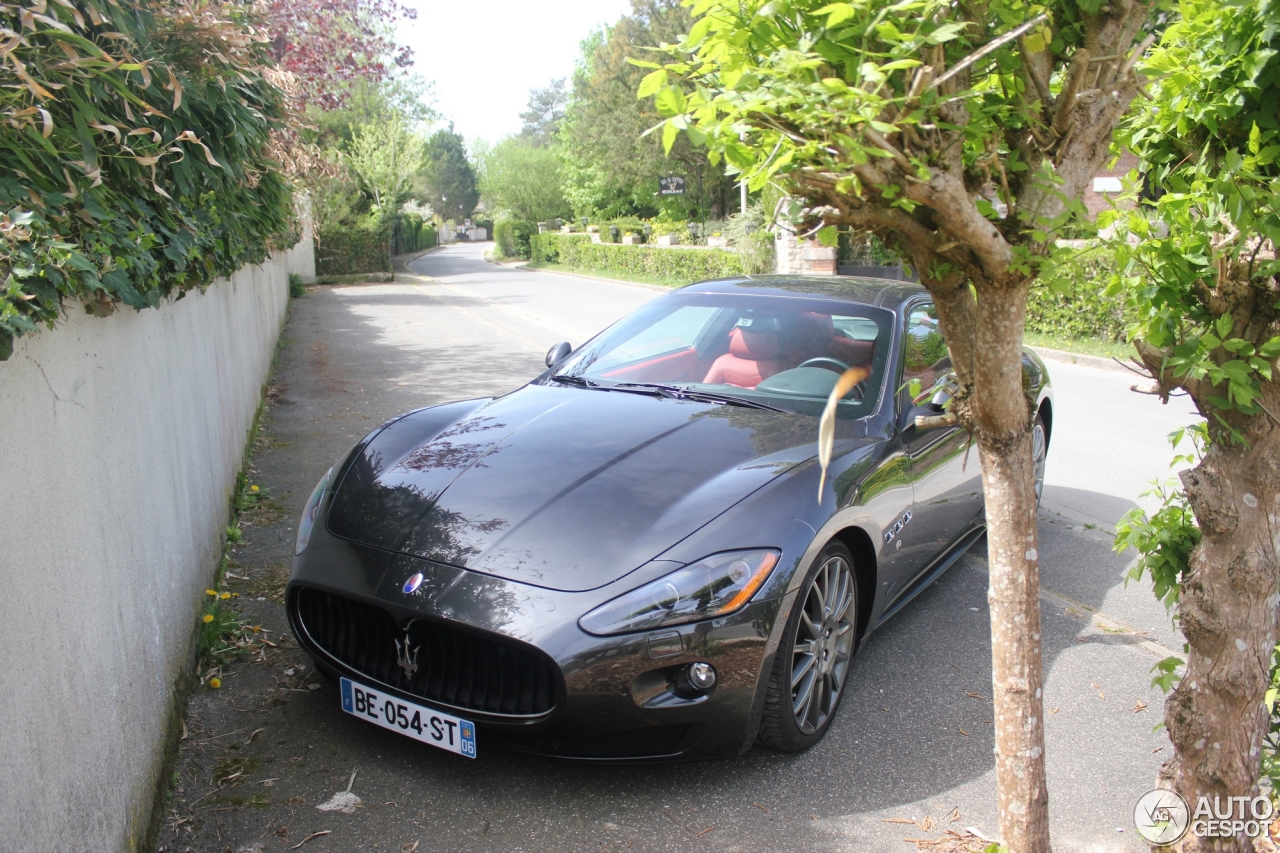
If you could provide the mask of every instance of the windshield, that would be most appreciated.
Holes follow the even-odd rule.
[[[818,416],[841,372],[850,367],[864,367],[870,375],[847,394],[840,407],[841,417],[860,417],[873,412],[882,389],[894,315],[883,309],[842,301],[738,294],[676,293],[647,304],[574,353],[559,368],[551,380],[605,388],[630,389],[658,386],[677,393],[718,397]]]

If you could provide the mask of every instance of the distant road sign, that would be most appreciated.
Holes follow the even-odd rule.
[[[668,176],[659,178],[659,195],[683,195],[685,192],[685,178],[682,176]]]

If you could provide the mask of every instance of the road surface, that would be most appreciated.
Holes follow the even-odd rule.
[[[855,661],[843,707],[826,740],[805,755],[788,756],[757,748],[737,759],[670,766],[592,766],[483,747],[476,761],[453,756],[342,715],[336,689],[316,676],[288,637],[279,592],[288,571],[296,518],[315,481],[350,444],[386,418],[411,408],[512,390],[542,370],[545,350],[562,339],[577,344],[662,291],[656,288],[505,268],[482,261],[483,246],[463,244],[420,257],[397,283],[317,288],[295,303],[283,339],[252,477],[271,497],[244,519],[245,542],[235,550],[231,582],[248,622],[266,627],[279,647],[228,669],[221,690],[196,690],[161,843],[163,851],[282,851],[323,830],[300,849],[307,851],[508,851],[911,851],[907,838],[938,839],[946,829],[996,835],[986,562],[973,552],[876,634]],[[1181,643],[1146,584],[1123,583],[1128,557],[1111,553],[1109,529],[1154,478],[1168,476],[1167,432],[1194,419],[1184,400],[1166,406],[1128,390],[1132,376],[1053,362],[1057,406],[1041,524],[1047,758],[1056,851],[1146,851],[1132,827],[1131,811],[1170,749],[1159,723],[1163,696],[1150,687],[1150,666]],[[351,814],[316,809],[350,784],[362,805]]]

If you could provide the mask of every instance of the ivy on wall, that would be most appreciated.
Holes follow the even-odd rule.
[[[29,6],[0,6],[0,262],[0,361],[11,355],[14,338],[55,322],[65,301],[78,301],[91,313],[104,317],[121,304],[138,309],[155,306],[168,294],[207,286],[214,278],[265,259],[268,250],[296,241],[290,186],[271,155],[278,148],[271,131],[288,127],[291,119],[282,86],[288,80],[273,70],[258,14],[249,4],[203,0],[36,0]]]

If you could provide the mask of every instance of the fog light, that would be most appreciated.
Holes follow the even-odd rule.
[[[713,666],[705,662],[695,662],[679,669],[676,675],[674,687],[674,694],[685,699],[693,699],[708,695],[714,688],[717,681],[717,675]]]
[[[717,678],[715,669],[711,664],[704,662],[695,662],[689,666],[688,675],[691,686],[700,691],[707,691],[715,686]]]

